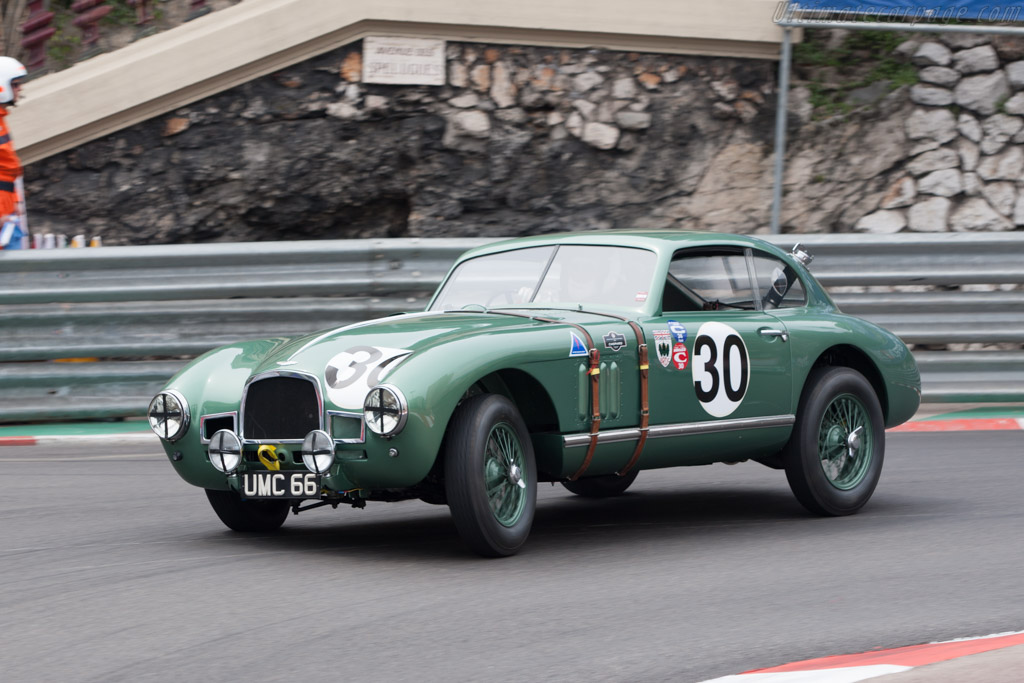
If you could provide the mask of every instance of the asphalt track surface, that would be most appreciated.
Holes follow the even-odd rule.
[[[1024,431],[890,434],[883,478],[868,508],[853,517],[826,519],[810,516],[794,501],[782,474],[752,463],[645,472],[622,498],[596,502],[576,498],[558,486],[542,485],[532,536],[521,555],[501,560],[480,560],[463,549],[445,508],[416,502],[370,504],[365,510],[323,508],[291,518],[279,535],[238,535],[223,529],[200,491],[180,482],[156,447],[41,446],[0,448],[0,675],[3,681],[357,680],[378,681],[697,681],[808,658],[1024,629],[1022,482],[1024,478]]]

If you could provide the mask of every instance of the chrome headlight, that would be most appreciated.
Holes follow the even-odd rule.
[[[371,389],[365,398],[363,407],[364,413],[363,419],[367,427],[374,433],[387,438],[394,436],[404,428],[408,414],[408,409],[406,401],[402,393],[393,385],[381,384]]]
[[[187,431],[190,420],[190,414],[187,402],[181,394],[171,389],[158,394],[152,399],[147,412],[150,427],[160,438],[173,442],[180,438]]]
[[[242,445],[238,436],[229,430],[219,430],[212,435],[209,445],[209,459],[214,468],[225,473],[234,472],[240,464],[242,457]]]
[[[334,440],[327,433],[321,430],[313,430],[305,436],[302,446],[302,460],[307,469],[317,474],[324,474],[328,472],[335,459]]]

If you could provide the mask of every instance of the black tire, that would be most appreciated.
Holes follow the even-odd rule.
[[[466,399],[456,410],[447,430],[444,449],[445,467],[445,492],[454,523],[461,537],[474,552],[486,557],[499,557],[513,555],[523,546],[531,529],[536,503],[536,471],[534,454],[528,431],[515,405],[503,396],[492,394],[482,394]]]
[[[210,503],[220,520],[232,530],[240,532],[267,532],[274,531],[281,527],[288,515],[290,508],[290,501],[280,500],[242,500],[237,492],[206,489],[206,493]]]
[[[625,492],[638,476],[639,470],[635,468],[625,476],[620,476],[613,474],[580,479],[575,481],[565,481],[561,482],[566,489],[575,494],[587,498],[604,498],[618,496]]]
[[[841,516],[855,513],[867,503],[877,485],[883,465],[885,444],[884,421],[879,401],[870,383],[859,372],[843,367],[825,367],[813,369],[808,378],[800,401],[793,433],[782,455],[789,484],[798,501],[811,512],[827,516]],[[859,436],[850,437],[859,428]]]

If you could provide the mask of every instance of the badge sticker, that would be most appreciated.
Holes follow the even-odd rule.
[[[743,339],[734,328],[720,322],[708,322],[700,326],[693,343],[692,376],[696,395],[703,409],[713,417],[724,417],[734,412],[741,404],[749,387],[750,375],[750,361]]]
[[[614,332],[610,332],[603,336],[604,347],[613,351],[618,351],[627,346],[627,341],[625,335]]]
[[[671,362],[672,348],[672,339],[668,330],[654,330],[653,335],[658,359],[662,366],[667,368]]]
[[[635,296],[635,301],[641,303],[646,301],[648,297],[648,291],[639,291]]]
[[[677,370],[685,370],[687,366],[689,358],[688,357],[688,353],[685,345],[681,343],[676,343],[673,348],[672,353],[672,360]]]
[[[570,331],[571,343],[569,354],[569,357],[585,357],[589,355],[587,348],[581,338],[574,332]]]
[[[684,325],[671,319],[668,323],[668,328],[676,343],[685,343],[687,336],[687,331]]]

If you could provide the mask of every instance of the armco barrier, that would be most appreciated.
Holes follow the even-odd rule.
[[[188,359],[212,347],[240,339],[293,335],[404,311],[421,309],[458,254],[488,239],[393,239],[246,243],[0,252],[0,423],[53,419],[78,419],[141,416],[151,395]],[[1024,401],[1024,234],[957,234],[925,235],[782,235],[767,238],[787,249],[799,240],[816,256],[811,268],[845,311],[881,323],[914,345],[923,376],[926,401]]]

